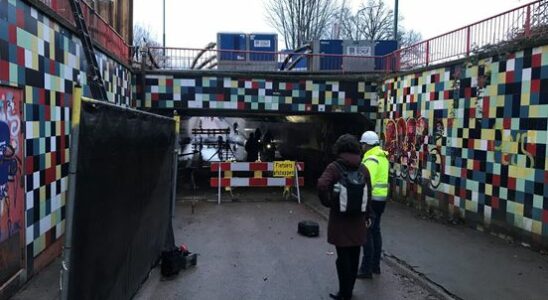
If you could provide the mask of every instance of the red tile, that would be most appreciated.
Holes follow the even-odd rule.
[[[532,80],[531,81],[531,92],[535,92],[536,93],[540,92],[540,79],[534,79]]]
[[[500,175],[494,175],[493,173],[493,178],[492,182],[493,186],[500,187]]]
[[[505,118],[504,120],[503,118],[503,128],[506,129],[510,129],[511,127],[511,121],[513,121],[509,118]]]
[[[537,54],[536,54],[532,56],[532,67],[541,67],[541,63],[542,59],[541,53]]]
[[[515,75],[514,71],[509,71],[507,72],[506,73],[506,83],[513,83],[515,80]]]
[[[9,78],[9,64],[8,62],[4,60],[0,60],[0,80],[3,81],[10,81]]]
[[[17,64],[21,66],[24,66],[25,64],[25,53],[24,48],[18,47],[17,48]]]
[[[510,189],[515,190],[516,188],[516,178],[510,177],[508,177],[508,189]]]
[[[29,156],[25,158],[25,175],[29,175],[33,173],[34,171],[34,160],[32,156]]]
[[[17,36],[16,32],[17,28],[15,25],[9,25],[9,43],[12,44],[17,44]]]
[[[17,26],[21,28],[25,28],[25,14],[23,10],[21,9],[16,9],[16,20]]]
[[[491,207],[497,209],[500,207],[500,201],[498,197],[492,197],[491,202]]]
[[[56,167],[54,166],[47,169],[46,168],[45,175],[45,183],[46,185],[51,183],[55,181],[56,177]]]
[[[543,212],[543,223],[548,223],[548,210],[544,209]]]

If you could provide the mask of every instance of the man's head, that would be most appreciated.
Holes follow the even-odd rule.
[[[380,143],[378,135],[373,131],[367,131],[362,134],[360,141],[361,148],[364,153],[368,151],[374,147],[378,146]]]

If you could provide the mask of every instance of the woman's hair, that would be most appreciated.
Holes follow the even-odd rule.
[[[361,154],[360,147],[358,140],[353,135],[349,134],[345,134],[340,136],[337,140],[334,145],[334,151],[336,155],[338,155],[342,153],[346,153]]]

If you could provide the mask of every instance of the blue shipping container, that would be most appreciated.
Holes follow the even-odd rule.
[[[383,56],[391,53],[397,50],[398,46],[398,42],[395,40],[385,40],[381,41],[377,41],[375,47],[375,56]],[[383,59],[377,58],[375,60],[375,66],[376,70],[384,69],[386,63]]]
[[[342,40],[320,40],[320,45],[319,54],[328,54],[343,55],[343,49]],[[342,56],[320,56],[320,70],[342,70]]]
[[[277,34],[249,34],[249,51],[259,51],[270,52],[272,53],[250,53],[250,61],[276,61],[276,56],[273,52],[277,52]]]
[[[247,51],[247,37],[245,34],[235,33],[218,33],[217,49],[221,50],[218,56],[220,61],[245,61],[246,57],[245,52],[239,52],[223,51],[226,50],[234,50]]]

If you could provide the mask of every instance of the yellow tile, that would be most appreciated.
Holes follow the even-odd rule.
[[[492,196],[492,192],[493,188],[491,184],[486,184],[485,187],[485,194],[491,196]]]
[[[533,220],[532,223],[532,232],[536,234],[541,235],[542,233],[542,223],[539,221]]]
[[[474,169],[473,162],[475,161],[471,160],[467,160],[467,169],[472,170]]]
[[[523,216],[524,210],[524,205],[520,203],[516,203],[515,206],[515,215],[522,216]]]
[[[51,153],[46,153],[45,158],[45,166],[46,168],[50,168],[51,166]]]
[[[285,97],[286,101],[285,99],[286,104],[292,104],[292,97],[288,97],[289,96]]]
[[[33,101],[33,88],[30,86],[26,86],[25,89],[25,102],[28,103],[32,103]]]
[[[45,186],[43,186],[39,188],[40,203],[41,202],[46,200],[46,190]]]

